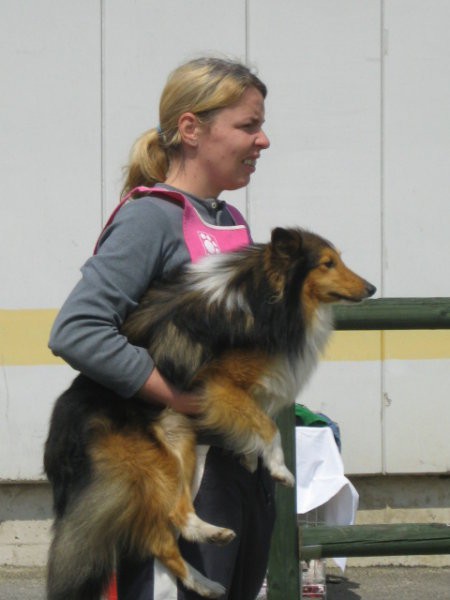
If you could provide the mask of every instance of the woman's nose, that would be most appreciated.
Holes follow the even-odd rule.
[[[270,141],[268,137],[262,129],[261,129],[258,135],[256,142],[258,146],[262,149],[267,149],[270,145]]]

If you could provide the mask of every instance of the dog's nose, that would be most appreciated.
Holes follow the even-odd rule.
[[[366,286],[367,296],[370,297],[376,293],[377,289],[375,286],[368,282],[366,282]]]

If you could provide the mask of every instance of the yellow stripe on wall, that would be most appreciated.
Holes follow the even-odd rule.
[[[375,361],[381,359],[381,331],[337,331],[332,334],[324,356],[324,360],[329,361]]]
[[[450,330],[390,330],[388,331],[336,331],[333,335],[325,353],[324,359],[330,361],[357,361],[380,360],[417,360],[450,359]]]
[[[57,309],[23,309],[21,310],[0,310],[0,354],[2,364],[8,366],[23,366],[63,364],[62,360],[54,356],[47,346],[50,330],[57,313]]]
[[[406,331],[338,331],[333,334],[324,357],[328,361],[354,361],[450,359],[450,330],[410,330]],[[3,366],[63,365],[63,360],[56,357],[48,350],[47,345],[50,330],[57,313],[57,309],[24,309],[20,310],[0,310],[0,359]]]
[[[409,330],[407,331],[389,331],[381,332],[384,338],[384,359],[420,360],[443,359],[450,359],[450,330]]]

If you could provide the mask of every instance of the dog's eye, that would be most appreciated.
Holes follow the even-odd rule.
[[[323,263],[324,264],[322,265],[329,269],[335,267],[335,263],[334,260],[330,259]]]

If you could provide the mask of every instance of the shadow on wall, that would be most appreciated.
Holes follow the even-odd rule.
[[[25,521],[34,520],[43,520],[52,518],[52,498],[50,485],[44,482],[42,483],[24,483],[16,484],[8,483],[0,484],[0,522],[6,521],[21,520]]]
[[[420,508],[429,510],[436,509],[440,512],[450,510],[450,476],[434,476],[351,476],[351,480],[360,494],[359,511],[370,511]],[[0,522],[14,520],[43,520],[52,518],[52,497],[50,487],[47,482],[31,482],[29,483],[0,483]]]
[[[359,511],[370,510],[394,510],[417,509],[432,511],[434,509],[439,512],[449,510],[450,504],[450,475],[382,475],[378,476],[350,476],[349,478],[360,494]]]

